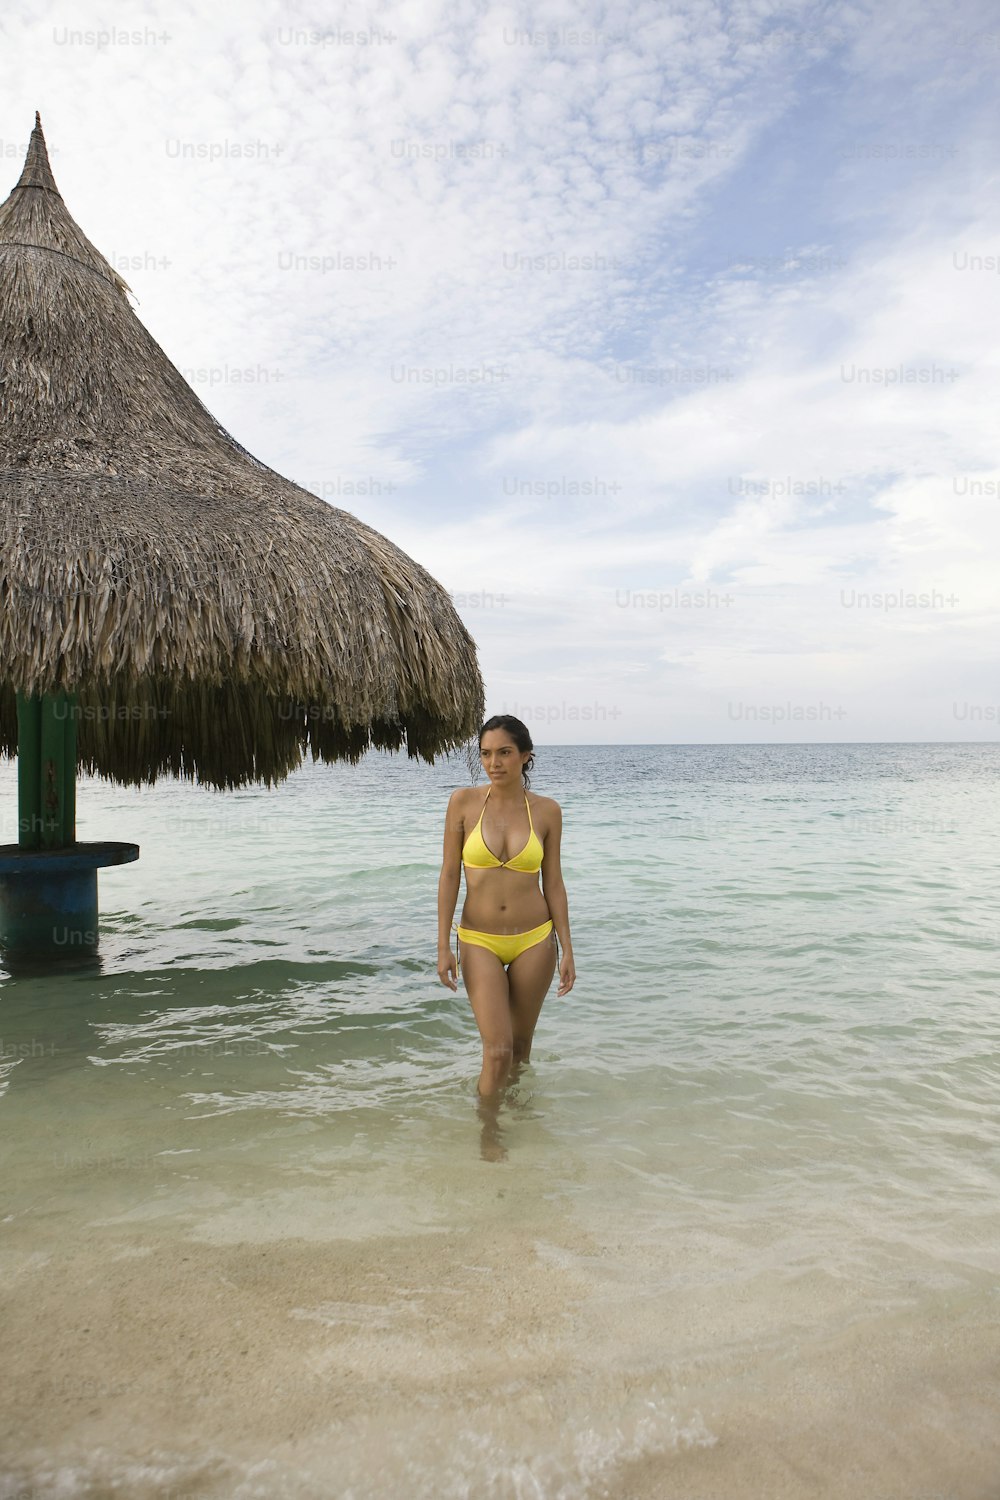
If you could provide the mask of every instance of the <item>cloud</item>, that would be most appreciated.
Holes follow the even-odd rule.
[[[376,19],[250,0],[237,14],[156,3],[111,28],[91,2],[41,19],[23,2],[4,13],[4,162],[41,107],[58,182],[74,216],[132,284],[141,317],[220,419],[261,458],[387,533],[446,583],[478,639],[491,693],[564,706],[566,683],[586,702],[620,705],[617,719],[552,717],[550,739],[966,738],[946,706],[949,678],[961,658],[966,696],[990,693],[997,519],[996,363],[990,343],[1000,279],[984,265],[1000,248],[989,178],[995,156],[993,89],[999,43],[986,6],[753,4],[721,9],[700,2],[471,7],[459,0],[380,4]],[[746,701],[843,699],[851,716],[752,735],[726,709],[737,684]],[[959,596],[952,606],[845,607],[841,589]],[[709,590],[732,592],[732,604],[681,602]]]

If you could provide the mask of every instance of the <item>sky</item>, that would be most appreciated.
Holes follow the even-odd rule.
[[[0,23],[0,160],[8,191],[18,177],[35,111],[40,110],[56,180],[78,224],[128,281],[137,314],[214,414],[257,458],[388,536],[442,582],[477,643],[490,713],[516,713],[540,744],[1000,739],[1000,445],[997,330],[1000,325],[1000,16],[986,0],[869,0],[864,4],[620,0],[525,5],[459,0],[311,4],[36,6],[9,0]]]

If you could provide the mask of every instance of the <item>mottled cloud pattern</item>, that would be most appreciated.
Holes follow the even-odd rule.
[[[41,110],[57,179],[74,216],[132,286],[140,316],[217,416],[263,460],[391,536],[443,581],[479,642],[490,710],[520,712],[541,742],[996,739],[1000,707],[996,668],[1000,484],[995,338],[1000,290],[1000,211],[994,191],[1000,27],[984,4],[617,3],[510,5],[429,0],[362,6],[146,4],[113,21],[92,0],[39,15],[17,0],[0,22],[2,164],[14,184],[36,107]]]

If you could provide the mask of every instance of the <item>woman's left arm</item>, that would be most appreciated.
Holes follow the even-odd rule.
[[[560,859],[562,824],[562,814],[558,804],[553,803],[554,812],[544,840],[544,852],[541,872],[543,892],[560,945],[560,984],[557,995],[561,996],[572,990],[576,975],[569,925],[567,894],[562,876]]]

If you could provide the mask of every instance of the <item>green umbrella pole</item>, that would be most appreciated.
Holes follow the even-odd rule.
[[[39,696],[17,695],[18,731],[18,804],[19,846],[25,849],[64,848],[75,843],[76,739],[75,696],[61,692]]]
[[[18,842],[21,849],[41,848],[42,820],[40,768],[41,762],[41,698],[30,697],[17,693],[18,748]]]
[[[64,960],[93,955],[98,947],[98,869],[137,860],[139,846],[125,843],[77,843],[75,835],[76,721],[78,712],[74,695],[62,692],[49,695],[17,697],[19,845],[0,847],[0,947],[6,967],[17,964],[56,966]]]
[[[67,711],[65,722],[63,794],[62,803],[64,842],[71,845],[76,843],[76,786],[77,764],[77,708],[75,695],[66,694]]]

